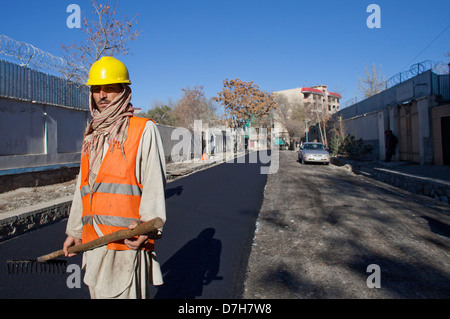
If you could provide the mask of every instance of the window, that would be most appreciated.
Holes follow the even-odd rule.
[[[304,144],[304,145],[303,149],[310,150],[323,150],[325,149],[323,145],[318,143],[316,144],[311,144],[308,143]]]

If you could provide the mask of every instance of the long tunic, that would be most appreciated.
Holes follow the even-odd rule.
[[[83,266],[85,270],[84,282],[88,285],[91,292],[91,297],[116,297],[122,294],[128,295],[127,289],[135,292],[131,293],[131,297],[145,297],[146,286],[147,280],[158,286],[163,283],[161,271],[154,252],[127,250],[122,251],[108,250],[105,246],[83,253]],[[135,172],[138,182],[143,185],[143,188],[139,212],[142,221],[147,221],[157,217],[166,220],[165,199],[166,170],[163,146],[157,127],[152,121],[147,121],[138,148]],[[66,234],[75,238],[82,239],[82,203],[80,191],[81,174],[79,174],[76,188],[66,229]],[[103,155],[105,155],[109,146],[105,143]]]

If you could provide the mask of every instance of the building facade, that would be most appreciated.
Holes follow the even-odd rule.
[[[362,139],[365,143],[373,146],[372,159],[385,160],[385,131],[390,129],[398,139],[396,150],[393,160],[424,164],[450,165],[450,102],[450,83],[448,74],[436,75],[432,70],[428,70],[364,100],[342,109],[333,116],[335,123],[339,123],[343,130],[342,135],[352,134],[357,139]]]
[[[301,140],[303,141],[322,140],[318,127],[317,112],[320,114],[319,118],[330,116],[339,111],[341,95],[338,93],[328,91],[327,85],[319,85],[310,87],[304,87],[272,92],[276,96],[282,96],[284,101],[291,106],[288,110],[284,109],[275,111],[274,116],[274,127],[281,139],[289,143],[297,142]],[[294,108],[306,109],[307,111],[305,122],[300,123],[292,120],[292,113]]]

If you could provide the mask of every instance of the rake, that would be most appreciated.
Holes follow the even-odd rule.
[[[162,227],[164,223],[161,218],[156,218],[138,225],[133,229],[126,229],[120,230],[83,244],[72,246],[68,248],[68,253],[79,253],[94,249],[108,244],[109,243],[134,237],[148,233],[150,238],[157,239],[157,229]],[[53,259],[64,256],[64,251],[61,249],[34,259],[28,260],[6,260],[7,266],[8,274],[17,274],[22,273],[26,274],[37,273],[65,273],[67,262],[66,260],[53,260]]]

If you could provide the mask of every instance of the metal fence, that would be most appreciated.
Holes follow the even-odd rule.
[[[15,64],[4,60],[0,60],[0,96],[2,96],[52,105],[56,105],[81,109],[89,109],[88,101],[89,93],[89,89],[85,86],[71,82],[58,77]]]

